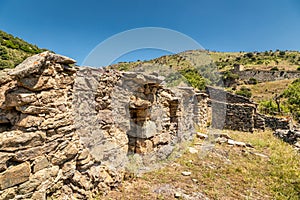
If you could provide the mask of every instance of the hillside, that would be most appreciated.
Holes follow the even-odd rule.
[[[191,66],[191,60],[185,58],[190,57],[188,58],[197,59],[197,63],[201,65],[205,65],[212,62],[217,65],[220,70],[225,70],[232,69],[235,64],[244,65],[245,69],[250,69],[269,70],[274,67],[276,67],[280,70],[297,70],[300,66],[300,52],[296,51],[279,51],[281,50],[271,51],[273,50],[262,52],[221,52],[201,50],[190,50],[182,53],[164,56],[147,61],[123,62],[110,66],[122,70],[127,70],[135,68],[143,64],[159,64],[162,66],[171,66],[176,69],[180,69]]]
[[[123,62],[109,66],[109,68],[125,71],[142,71],[148,73],[152,73],[154,72],[166,77],[168,83],[173,86],[176,85],[173,80],[177,79],[177,86],[180,82],[184,82],[201,90],[205,84],[216,85],[223,85],[229,88],[235,84],[239,85],[244,84],[245,77],[243,77],[242,82],[238,80],[240,76],[232,71],[236,65],[241,66],[243,71],[256,70],[267,71],[271,72],[275,71],[298,72],[300,71],[300,52],[296,51],[284,51],[248,52],[234,52],[230,53],[226,52],[218,52],[202,50],[192,50],[176,54],[163,56],[158,58],[147,61]],[[252,75],[250,75],[245,78],[250,79]],[[287,79],[285,74],[282,79]],[[178,80],[183,78],[187,80],[182,80],[178,81]],[[169,83],[168,80],[172,80],[173,82]],[[194,83],[198,81],[200,84]],[[200,85],[202,87],[196,87]],[[201,77],[205,79],[204,81]]]
[[[278,50],[274,51],[270,51],[260,52],[235,52],[231,53],[227,52],[211,52],[209,53],[212,58],[216,64],[221,69],[230,69],[235,64],[244,65],[245,69],[250,69],[269,70],[276,66],[280,70],[296,70],[300,65],[300,52],[296,51],[284,51]]]
[[[41,52],[46,51],[46,49],[41,49],[35,45],[27,43],[27,42],[19,38],[0,30],[0,70],[2,69],[9,68],[13,68],[24,60],[28,57]]]

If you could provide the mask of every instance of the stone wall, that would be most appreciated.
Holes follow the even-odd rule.
[[[256,129],[261,130],[265,130],[267,127],[273,130],[278,129],[289,129],[290,121],[284,118],[280,118],[263,115],[257,112],[257,104],[251,101],[247,98],[227,92],[220,88],[207,87],[207,91],[209,95],[211,103],[212,121],[212,128],[223,129],[237,130],[239,131],[252,132]]]
[[[209,86],[206,87],[206,92],[209,96],[210,99],[216,101],[229,103],[234,104],[256,104],[250,100],[250,99],[243,96],[233,94],[224,90],[224,88],[220,88]]]
[[[291,79],[300,78],[300,72],[296,71],[272,71],[254,70],[246,70],[242,71],[235,71],[235,73],[239,75],[239,79],[242,80],[250,80],[248,79],[252,78],[256,79],[259,82],[265,82],[282,80],[287,79]]]
[[[289,119],[283,118],[279,118],[271,116],[261,115],[259,116],[262,116],[265,122],[265,127],[268,128],[273,129],[271,130],[282,129],[289,129],[291,124],[291,121]]]
[[[278,129],[274,131],[273,135],[292,145],[296,150],[300,152],[300,132],[299,130],[295,130],[289,129],[291,130],[285,129],[286,130]]]
[[[69,58],[47,52],[29,58],[14,69],[0,72],[0,199],[44,199],[48,198],[61,199],[88,199],[99,192],[104,192],[117,185],[121,182],[130,154],[141,155],[145,167],[167,158],[178,144],[193,137],[195,124],[204,127],[207,123],[207,104],[208,96],[204,94],[196,94],[192,88],[179,88],[171,90],[163,87],[162,82],[164,78],[138,73],[122,73],[115,71],[82,67],[73,67],[75,61]]]
[[[212,101],[212,126],[213,128],[235,130],[247,132],[253,132],[254,130],[254,118],[256,110],[256,106],[249,104],[234,104],[222,102],[214,101]]]
[[[25,61],[16,68],[6,74],[7,80],[1,83],[1,105],[0,156],[0,199],[44,199],[47,197],[52,197],[56,199],[63,199],[78,198],[85,199],[90,197],[97,192],[104,191],[113,186],[117,182],[121,181],[121,176],[108,168],[95,159],[86,147],[80,142],[79,135],[75,130],[73,114],[73,87],[77,69],[71,66],[75,61],[65,57],[46,52],[39,55],[33,56]]]
[[[211,106],[212,118],[211,124],[213,128],[221,129],[240,130],[238,131],[253,132],[254,130],[255,117],[256,109],[257,105],[248,99],[248,98],[230,93],[221,88],[212,87],[208,86],[207,88],[207,92],[209,96],[211,102]]]
[[[171,152],[174,146],[182,140],[186,140],[191,138],[194,132],[193,119],[193,111],[199,109],[198,113],[202,111],[197,103],[193,102],[195,94],[193,88],[180,88],[172,91],[163,87],[161,84],[163,78],[150,75],[146,75],[141,73],[109,71],[101,69],[81,68],[77,73],[74,89],[75,99],[73,102],[74,107],[76,130],[83,144],[88,147],[95,158],[111,168],[119,170],[125,168],[128,161],[128,155],[137,153],[143,155],[147,154],[148,162],[150,155],[153,162],[157,162],[157,159],[165,159]],[[206,123],[203,118],[199,116],[199,123]]]
[[[201,128],[206,128],[208,125],[209,127],[209,122],[210,120],[208,103],[209,97],[206,93],[197,93],[195,94],[195,98],[194,117],[194,121],[200,129]]]

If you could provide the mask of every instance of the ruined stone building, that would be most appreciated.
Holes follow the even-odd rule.
[[[163,77],[148,75],[136,72],[121,72],[110,70],[74,66],[75,60],[48,52],[44,52],[27,59],[14,69],[0,71],[0,199],[45,199],[49,197],[60,199],[72,197],[86,199],[99,192],[104,192],[120,183],[130,155],[139,154],[144,156],[145,166],[155,163],[159,160],[167,159],[178,144],[192,139],[195,132],[195,127],[205,127],[211,124],[213,128],[223,128],[253,132],[254,129],[263,129],[273,123],[277,126],[284,126],[276,119],[272,120],[257,113],[256,104],[244,98],[227,93],[219,89],[209,88],[207,93],[198,93],[189,87],[181,87],[171,90],[163,85]],[[211,115],[212,121],[208,122]]]

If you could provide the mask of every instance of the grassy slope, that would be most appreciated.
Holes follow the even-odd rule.
[[[247,142],[252,144],[254,148],[233,147],[226,144],[215,144],[214,148],[208,152],[201,151],[201,144],[204,142],[196,138],[192,146],[200,150],[199,154],[192,154],[188,151],[181,157],[168,166],[157,171],[150,172],[145,174],[140,178],[134,177],[124,182],[118,189],[111,192],[106,196],[99,197],[99,199],[122,199],[126,200],[153,199],[174,199],[174,190],[169,191],[162,188],[172,188],[190,196],[200,193],[211,199],[233,199],[261,199],[265,200],[270,199],[287,199],[296,200],[300,198],[300,165],[299,161],[300,157],[291,146],[272,136],[271,131],[261,132],[256,132],[253,134],[227,131],[235,140]],[[192,173],[191,176],[182,176],[181,171],[188,171]],[[252,153],[260,153],[268,157],[262,157]],[[161,193],[157,192],[160,187]]]
[[[242,87],[242,86],[246,86],[246,87],[251,89],[252,93],[252,95],[251,99],[254,101],[259,103],[260,102],[264,100],[269,100],[273,99],[276,94],[281,94],[288,86],[288,85],[292,83],[295,79],[286,79],[288,80],[283,80],[268,82],[259,83],[255,85],[241,85],[236,88],[238,89]]]
[[[274,67],[276,67],[281,70],[296,70],[300,65],[300,52],[296,51],[281,51],[251,52],[213,52],[192,50],[178,54],[172,55],[163,56],[152,60],[146,61],[128,62],[124,62],[111,66],[115,68],[123,70],[128,70],[136,67],[141,64],[159,64],[162,66],[171,66],[176,69],[180,69],[191,66],[191,62],[190,62],[185,59],[186,55],[190,55],[190,57],[199,58],[198,60],[204,60],[203,64],[207,64],[207,61],[213,61],[221,70],[225,70],[232,69],[234,64],[241,64],[245,66],[245,69],[252,69],[269,70]]]
[[[240,53],[234,52],[210,52],[210,55],[217,65],[224,69],[231,69],[234,63],[245,65],[245,69],[252,69],[269,70],[274,67],[276,67],[281,70],[296,70],[300,65],[300,52],[296,51],[278,51],[271,52],[273,51],[259,52],[238,52]]]
[[[41,52],[45,51],[47,49],[41,49],[34,45],[30,44],[19,38],[15,37],[0,30],[0,70],[2,69],[9,68],[13,68],[24,60],[28,57]]]

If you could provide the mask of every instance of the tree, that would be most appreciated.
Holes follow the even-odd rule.
[[[280,51],[279,54],[282,58],[285,54],[285,51]]]
[[[280,101],[282,97],[282,95],[280,95],[276,94],[273,99],[274,99],[275,102],[277,106],[277,112],[280,113],[281,113]]]
[[[288,88],[284,91],[283,96],[283,97],[287,98],[288,106],[289,109],[291,113],[295,116],[298,121],[300,121],[300,78],[292,82],[292,84],[290,84]]]

